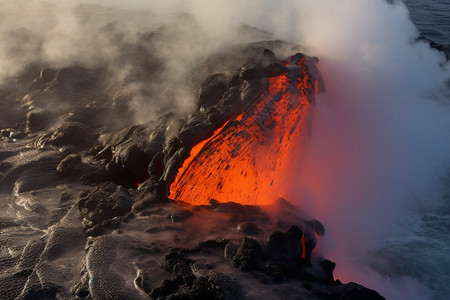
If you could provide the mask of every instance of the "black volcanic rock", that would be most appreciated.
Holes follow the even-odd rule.
[[[246,237],[242,241],[235,255],[232,259],[233,265],[237,268],[242,271],[250,271],[258,268],[258,262],[260,258],[261,252],[261,247],[257,241],[253,239]]]
[[[165,299],[173,299],[171,300],[180,299],[222,299],[221,294],[216,291],[217,287],[213,283],[209,282],[207,278],[203,278],[187,277],[178,276],[173,280],[164,280],[161,286],[152,290],[150,294],[151,298],[160,300]]]
[[[155,180],[158,180],[163,175],[165,167],[164,164],[164,153],[162,152],[158,152],[152,159],[148,167],[148,173],[151,178]]]
[[[26,130],[29,132],[35,132],[40,130],[47,129],[50,124],[51,126],[52,120],[54,117],[53,113],[44,110],[40,111],[36,110],[35,110],[28,112],[28,113],[26,117]]]
[[[198,99],[198,107],[204,107],[206,108],[216,104],[222,97],[225,92],[226,92],[228,88],[227,83],[227,77],[223,74],[215,74],[206,78],[201,87],[200,92]]]
[[[101,161],[106,170],[106,178],[119,184],[136,187],[136,184],[144,182],[149,176],[148,171],[148,167],[155,156],[163,150],[167,125],[172,119],[172,115],[169,114],[162,117],[156,122],[145,125],[133,125],[112,133],[103,135],[100,139],[103,144],[100,146],[96,145],[88,151],[89,155],[93,155],[93,159]]]
[[[208,120],[206,115],[199,113],[200,114],[192,115],[188,116],[187,120],[185,125],[181,127],[177,137],[187,148],[191,148],[200,141],[204,140],[212,135],[215,129],[213,124]]]
[[[364,287],[355,283],[351,282],[350,283],[336,286],[330,288],[325,291],[324,290],[316,291],[312,292],[316,295],[319,296],[323,299],[330,300],[358,300],[362,299],[367,300],[381,300],[386,299],[380,295],[375,291]]]
[[[84,98],[79,98],[80,95],[94,92],[96,93],[102,85],[104,70],[100,69],[89,69],[78,66],[74,66],[70,67],[67,67],[57,71],[52,78],[52,71],[48,71],[42,70],[39,78],[48,80],[51,79],[46,85],[44,90],[58,95],[62,95],[67,99],[79,101]]]
[[[39,138],[36,143],[38,147],[42,147],[46,145],[61,146],[68,145],[72,145],[80,148],[89,147],[96,141],[96,137],[95,133],[83,124],[74,122],[72,123],[65,123],[63,124],[55,130],[44,135]]]
[[[450,44],[447,44],[445,45],[437,43],[423,36],[419,36],[416,40],[417,41],[423,41],[429,44],[431,48],[435,49],[445,54],[445,56],[448,62],[450,59]]]
[[[240,75],[241,79],[246,80],[254,80],[263,78],[263,74],[261,69],[255,67],[245,68],[245,67],[241,70]]]
[[[292,226],[286,233],[279,231],[275,231],[269,236],[268,247],[267,247],[269,258],[272,264],[276,264],[280,266],[286,272],[292,271],[299,266],[298,265],[301,261],[301,257],[303,250],[301,241],[302,239],[302,233],[300,229],[296,226]]]
[[[326,259],[327,260],[322,261],[320,265],[325,273],[325,280],[329,283],[331,284],[335,282],[334,280],[333,273],[334,270],[336,265],[335,263],[330,261]]]
[[[131,196],[125,188],[114,185],[116,184],[106,182],[93,188],[89,192],[81,194],[78,204],[78,208],[81,215],[87,220],[86,227],[91,227],[102,223],[115,217],[122,217],[128,214],[131,210],[132,204],[132,200]]]
[[[70,154],[61,161],[58,165],[56,169],[57,171],[63,175],[76,176],[76,175],[81,173],[79,169],[82,164],[81,160],[81,156],[78,154]]]
[[[300,50],[298,46],[279,41],[269,41],[236,46],[209,57],[192,72],[194,96],[198,96],[197,106],[185,114],[164,113],[174,108],[161,78],[171,85],[179,84],[164,72],[165,64],[154,52],[159,40],[174,33],[174,28],[164,27],[158,33],[138,34],[137,44],[132,44],[126,35],[114,35],[120,55],[109,70],[105,67],[90,68],[75,65],[56,70],[35,65],[15,83],[19,87],[11,90],[0,88],[0,98],[4,107],[0,112],[1,135],[0,170],[1,210],[0,227],[6,234],[2,236],[2,244],[7,251],[0,251],[0,288],[7,299],[216,299],[291,298],[338,299],[345,297],[382,299],[374,292],[353,284],[340,285],[333,278],[334,263],[325,260],[320,264],[309,257],[324,228],[317,220],[308,221],[297,218],[297,209],[286,201],[278,211],[269,213],[257,206],[211,200],[210,205],[196,206],[167,200],[169,185],[196,143],[207,138],[227,121],[242,113],[252,114],[246,109],[266,90],[268,78],[286,73],[285,61],[275,56],[276,49],[294,53]],[[132,111],[149,108],[133,101],[136,94],[146,100],[153,97],[166,104],[151,111],[152,116],[159,114],[160,118],[136,126]],[[132,68],[123,81],[117,82],[113,73],[124,66]],[[307,248],[307,259],[303,258],[302,237]],[[132,89],[141,83],[145,87]],[[317,62],[311,58],[312,67]],[[156,103],[149,100],[149,107]]]
[[[268,77],[268,78],[277,76],[288,73],[289,69],[288,67],[284,66],[279,63],[274,63],[267,66],[262,69],[262,73],[264,77]]]
[[[262,230],[258,228],[258,226],[253,223],[247,222],[243,222],[245,223],[241,223],[237,226],[237,230],[242,233],[247,235],[254,236],[258,235],[261,231]]]

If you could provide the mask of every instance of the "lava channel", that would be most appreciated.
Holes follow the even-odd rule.
[[[233,201],[241,204],[262,205],[271,205],[276,198],[283,196],[283,192],[287,192],[292,183],[292,173],[308,132],[316,87],[323,91],[323,83],[316,65],[318,59],[296,54],[290,58],[287,64],[288,72],[279,76],[268,78],[267,88],[256,101],[248,105],[242,113],[214,132],[212,136],[193,147],[188,158],[183,163],[170,187],[170,198],[176,201],[182,201],[197,205],[206,205],[212,198],[221,202]]]

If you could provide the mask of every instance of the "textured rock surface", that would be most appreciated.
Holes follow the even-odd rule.
[[[305,220],[300,217],[299,209],[282,198],[267,208],[230,202],[224,203],[211,199],[208,205],[194,206],[168,199],[168,186],[194,145],[204,139],[243,109],[265,90],[267,78],[288,72],[275,53],[280,49],[291,54],[298,52],[300,47],[279,41],[260,42],[226,48],[198,63],[192,72],[192,88],[196,97],[195,107],[188,114],[171,113],[169,108],[161,109],[156,116],[137,126],[131,104],[135,96],[166,95],[151,85],[144,85],[138,93],[130,87],[136,82],[151,82],[165,67],[152,48],[163,36],[173,34],[173,28],[163,27],[158,32],[141,35],[136,45],[123,45],[123,55],[118,61],[126,61],[133,72],[120,82],[114,82],[106,66],[93,68],[70,66],[58,68],[31,66],[8,87],[0,87],[0,98],[5,107],[0,113],[0,227],[1,235],[0,260],[0,289],[4,299],[259,299],[263,297],[270,299],[334,299],[384,299],[375,292],[355,284],[342,284],[333,278],[334,262],[311,258],[318,238],[326,232],[318,220]]]

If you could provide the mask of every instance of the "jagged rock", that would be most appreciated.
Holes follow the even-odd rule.
[[[101,137],[103,148],[96,145],[87,152],[95,157],[94,159],[102,161],[104,160],[104,164],[107,169],[106,177],[110,180],[122,185],[136,187],[136,184],[144,182],[149,176],[148,171],[148,167],[150,163],[157,154],[162,151],[165,140],[166,125],[171,119],[172,115],[166,115],[154,124],[130,126],[119,131]]]
[[[191,260],[186,257],[186,251],[187,250],[183,249],[174,248],[169,250],[169,254],[164,257],[161,263],[164,268],[171,273],[175,272],[176,275],[180,275],[184,276],[191,275],[192,273],[189,266]]]
[[[317,243],[317,240],[316,235],[320,236],[324,235],[325,231],[324,227],[320,222],[316,220],[311,220],[313,221],[308,221],[304,222],[304,224],[302,228],[303,235],[303,239],[305,258],[308,261],[310,261],[312,252],[315,247]]]
[[[248,68],[243,68],[240,73],[240,78],[244,80],[254,80],[262,78],[264,76],[261,69],[255,67],[252,67]]]
[[[224,249],[224,257],[231,261],[235,256],[237,252],[240,245],[237,241],[229,241],[226,245]]]
[[[334,271],[336,265],[335,263],[330,261],[330,260],[325,259],[320,264],[325,274],[325,278],[326,282],[330,283],[330,284],[334,283],[333,271]]]
[[[257,241],[251,238],[246,237],[242,240],[241,244],[237,250],[236,254],[233,258],[233,265],[237,268],[242,271],[250,271],[258,268],[258,262],[260,258],[261,252],[261,247]]]
[[[148,173],[152,179],[159,179],[163,175],[165,167],[164,164],[164,153],[162,152],[158,152],[153,158],[148,167]]]
[[[375,291],[364,287],[355,283],[351,282],[349,283],[336,286],[323,290],[317,290],[313,291],[314,294],[328,300],[358,300],[362,299],[373,300],[384,300],[385,298],[380,295]]]
[[[216,104],[218,102],[219,102],[225,92],[228,88],[227,83],[227,77],[223,74],[215,74],[206,78],[202,84],[199,94],[197,106],[206,108]]]
[[[54,131],[46,134],[39,138],[37,142],[37,147],[42,147],[46,145],[60,146],[67,145],[71,145],[82,148],[91,146],[96,140],[96,135],[87,127],[84,124],[72,122],[74,123],[66,123],[62,125]]]
[[[297,273],[303,269],[302,263],[303,261],[301,256],[303,250],[301,241],[302,237],[302,232],[297,226],[293,226],[285,233],[278,230],[273,232],[269,237],[267,246],[264,250],[265,254],[265,262],[266,260],[265,272],[273,277],[277,282],[281,280],[284,275],[291,275]]]
[[[287,72],[287,68],[280,64],[272,50],[279,44],[289,51],[288,44],[275,41],[236,47],[237,51],[209,59],[204,71],[192,76],[201,78],[197,107],[189,116],[165,115],[158,120],[141,125],[123,125],[122,120],[131,113],[129,103],[135,104],[132,91],[126,85],[144,77],[146,85],[159,72],[164,72],[163,63],[156,62],[151,47],[127,45],[117,49],[133,52],[131,72],[124,81],[118,83],[109,77],[106,68],[90,69],[78,66],[55,70],[34,66],[35,73],[24,80],[26,92],[6,97],[0,88],[0,99],[6,102],[0,114],[3,142],[19,145],[11,160],[8,152],[0,152],[0,182],[6,198],[24,218],[23,222],[1,218],[0,227],[7,229],[6,241],[20,227],[20,238],[4,247],[7,251],[0,255],[0,265],[5,267],[0,277],[0,288],[5,298],[18,299],[54,298],[63,299],[134,299],[151,297],[155,299],[242,299],[255,297],[247,292],[262,287],[267,298],[287,297],[340,297],[347,292],[333,280],[333,263],[325,261],[319,266],[306,264],[302,257],[302,236],[309,251],[316,245],[315,235],[324,234],[324,227],[317,221],[298,221],[298,226],[287,227],[277,221],[275,227],[280,229],[271,235],[267,243],[261,244],[252,238],[230,239],[241,235],[262,236],[272,220],[267,213],[257,206],[211,201],[209,205],[180,208],[167,199],[169,186],[194,144],[208,137],[227,121],[244,112],[244,118],[252,112],[245,110],[267,86],[267,78]],[[35,203],[21,208],[12,203],[24,193],[31,198],[41,193],[43,204]],[[82,183],[97,185],[90,190],[81,193],[76,204],[69,189],[79,190],[86,188],[77,182],[66,180],[71,176],[79,176]],[[195,227],[199,218],[212,214],[213,234],[206,228],[186,228],[186,223]],[[139,96],[150,99],[157,88],[143,88]],[[23,111],[10,118],[14,101],[23,106]],[[347,286],[349,295],[364,295],[359,288]],[[23,235],[38,239],[26,245],[19,245]],[[43,149],[29,150],[27,143],[38,136],[35,146]],[[141,34],[138,40],[153,41],[153,35]],[[28,133],[22,141],[12,141],[24,132]],[[46,133],[39,132],[51,128],[55,123],[61,126]],[[193,240],[198,243],[190,249],[169,247],[188,247]],[[318,275],[308,273],[308,268],[314,268]],[[146,69],[139,71],[136,66],[142,63]],[[80,159],[86,149],[88,158]],[[213,236],[217,231],[226,238]],[[286,211],[294,209],[286,204]],[[129,37],[114,36],[120,40]],[[33,223],[44,218],[45,222]]]
[[[193,115],[189,116],[185,124],[180,130],[177,137],[187,149],[191,149],[194,145],[203,140],[211,136],[214,131],[214,126],[208,121],[206,116],[202,114],[197,115]]]
[[[285,74],[289,72],[289,68],[278,63],[274,63],[262,69],[262,75],[265,77],[275,77],[280,75]]]
[[[81,160],[81,156],[78,154],[70,154],[61,161],[58,165],[56,169],[57,171],[63,175],[73,175],[75,176],[80,173],[80,172],[79,168],[82,163]]]
[[[47,129],[50,124],[51,126],[51,120],[53,119],[53,115],[51,112],[42,110],[40,111],[29,111],[26,117],[26,131],[29,132],[36,132],[42,130]]]
[[[177,150],[168,160],[165,165],[165,169],[163,175],[161,176],[161,180],[165,182],[168,182],[174,179],[178,171],[178,170],[182,165],[184,160],[188,157],[188,153],[185,148],[180,148],[182,149]]]
[[[88,192],[81,195],[78,204],[78,208],[82,216],[88,221],[86,225],[90,227],[100,224],[105,221],[113,218],[127,215],[131,211],[132,205],[132,200],[130,195],[126,189],[108,182],[99,185],[95,187]]]
[[[173,300],[178,299],[222,299],[221,294],[216,290],[215,286],[208,282],[207,278],[200,278],[190,277],[186,278],[181,276],[177,276],[175,280],[164,280],[161,286],[152,290],[150,294],[152,299],[169,299]]]

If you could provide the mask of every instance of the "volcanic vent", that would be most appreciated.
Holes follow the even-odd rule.
[[[273,63],[264,68],[256,68],[244,69],[239,76],[247,82],[239,89],[244,91],[261,88],[260,92],[254,93],[247,102],[242,112],[232,117],[223,125],[214,132],[212,136],[200,142],[193,147],[170,186],[170,197],[197,205],[207,204],[213,198],[221,202],[234,201],[243,204],[271,204],[289,184],[290,173],[299,154],[301,145],[307,133],[314,96],[317,86],[322,93],[325,87],[316,65],[318,60],[299,53],[289,58],[284,64]]]

